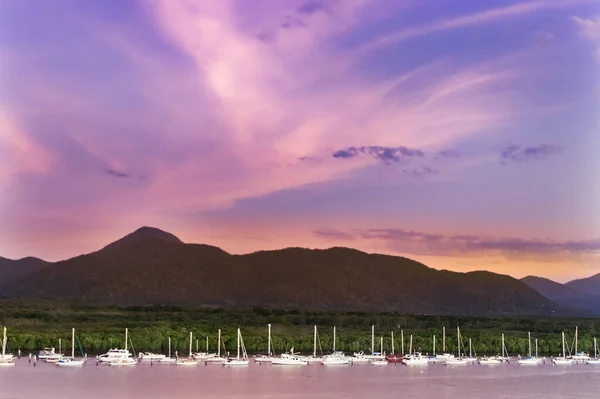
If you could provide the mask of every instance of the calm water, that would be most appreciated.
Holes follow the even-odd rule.
[[[22,359],[12,368],[0,368],[0,399],[17,398],[197,398],[201,397],[222,398],[328,398],[332,397],[355,398],[389,398],[410,397],[433,398],[600,398],[600,366],[580,365],[561,367],[550,364],[526,367],[514,364],[491,366],[474,365],[457,367],[434,365],[423,367],[409,367],[401,365],[375,366],[371,365],[335,366],[310,365],[306,366],[279,366],[251,364],[247,367],[228,368],[217,365],[186,367],[141,364],[137,366],[120,368],[103,365],[97,367],[93,361],[82,368],[63,368],[40,362],[33,368],[26,359]]]

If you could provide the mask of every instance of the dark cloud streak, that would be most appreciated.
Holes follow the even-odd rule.
[[[371,146],[363,146],[361,147],[349,147],[335,151],[332,155],[334,158],[343,159],[349,159],[354,158],[360,155],[369,155],[387,164],[392,161],[394,162],[398,162],[405,157],[423,157],[424,153],[420,150],[416,149],[411,149],[403,146],[395,147]]]
[[[110,175],[116,178],[130,178],[131,176],[130,174],[112,169],[107,169],[105,172]]]
[[[548,144],[543,144],[538,146],[528,147],[522,147],[516,144],[512,144],[502,150],[500,155],[501,159],[501,162],[505,163],[508,161],[523,162],[533,160],[541,160],[546,158],[551,155],[559,153],[561,149],[559,147]]]

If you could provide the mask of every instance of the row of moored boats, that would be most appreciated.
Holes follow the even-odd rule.
[[[443,343],[442,354],[435,354],[435,336],[433,336],[433,355],[429,356],[413,349],[411,334],[408,354],[395,354],[393,332],[391,338],[391,354],[386,355],[383,349],[383,336],[380,340],[380,351],[375,351],[375,342],[374,325],[372,328],[370,353],[357,352],[350,356],[336,349],[336,328],[333,329],[333,349],[331,354],[323,355],[316,326],[314,326],[313,354],[307,356],[294,352],[294,348],[278,356],[272,351],[271,325],[268,324],[268,335],[267,354],[254,357],[256,363],[268,363],[274,365],[306,365],[311,364],[334,365],[362,364],[385,365],[392,363],[400,363],[410,366],[427,365],[437,363],[447,365],[466,365],[476,363],[483,365],[494,365],[511,362],[502,334],[501,352],[497,356],[474,357],[470,338],[468,356],[461,337],[460,328],[457,327],[458,356],[445,352],[445,328],[443,328]],[[249,359],[239,327],[237,333],[237,350],[235,358],[227,352],[226,356],[221,355],[221,346],[225,350],[221,337],[221,330],[218,330],[218,339],[217,352],[211,353],[208,349],[208,336],[206,344],[206,352],[192,352],[193,335],[190,331],[189,352],[187,357],[180,357],[176,352],[175,357],[171,357],[171,339],[169,336],[168,355],[144,352],[137,356],[128,349],[130,339],[127,328],[125,332],[125,342],[124,349],[114,348],[96,358],[96,364],[107,364],[111,366],[134,366],[141,362],[172,364],[179,366],[195,366],[201,363],[210,364],[221,364],[225,366],[244,366],[249,364]],[[62,367],[81,367],[87,362],[87,357],[80,348],[82,354],[80,358],[75,357],[75,329],[72,329],[71,356],[61,354],[59,339],[59,353],[56,353],[54,348],[45,348],[33,359],[55,364]],[[568,365],[577,363],[600,364],[600,360],[597,356],[597,344],[594,338],[594,356],[577,351],[577,339],[578,331],[576,327],[574,346],[574,355],[567,356],[564,331],[562,335],[562,355],[550,359],[554,365]],[[518,365],[538,365],[546,362],[546,358],[537,356],[537,338],[535,342],[535,355],[532,351],[531,337],[529,333],[529,347],[528,356],[515,358]],[[6,328],[4,328],[0,366],[13,366],[15,359],[14,355],[6,353]],[[321,351],[321,355],[317,356],[317,343]]]

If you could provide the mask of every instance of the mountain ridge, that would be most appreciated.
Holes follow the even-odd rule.
[[[297,247],[235,255],[210,245],[184,243],[174,235],[155,228],[143,227],[92,253],[53,263],[13,283],[4,289],[4,295],[15,298],[35,298],[101,305],[153,305],[157,304],[186,305],[204,305],[230,307],[243,306],[297,308],[317,310],[397,311],[408,313],[470,314],[545,314],[559,311],[558,305],[512,277],[485,271],[462,273],[435,269],[405,257],[369,253],[349,248],[310,249]]]

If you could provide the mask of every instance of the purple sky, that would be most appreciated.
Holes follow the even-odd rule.
[[[398,0],[266,1],[120,0],[1,0],[0,11],[0,255],[15,258],[32,255],[53,261],[89,252],[146,224],[165,229],[190,242],[208,243],[236,253],[290,246],[351,246],[365,251],[407,255],[434,267],[458,270],[487,269],[520,277],[532,273],[562,280],[600,272],[600,178],[598,109],[600,89],[600,1],[586,0],[502,1]]]

